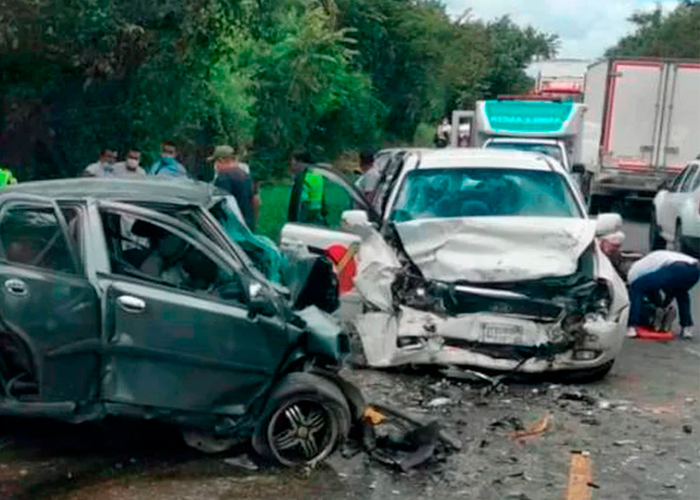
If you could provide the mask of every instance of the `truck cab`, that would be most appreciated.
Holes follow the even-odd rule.
[[[500,137],[489,139],[485,142],[483,147],[487,149],[496,149],[517,150],[544,154],[558,161],[567,171],[571,172],[572,168],[571,151],[570,145],[566,141],[553,139],[523,138]]]
[[[519,150],[542,153],[559,161],[568,172],[572,172],[576,164],[580,163],[579,159],[581,151],[583,115],[586,109],[584,105],[566,99],[519,96],[510,97],[504,96],[497,100],[477,102],[474,119],[475,127],[472,135],[473,145],[477,147]]]

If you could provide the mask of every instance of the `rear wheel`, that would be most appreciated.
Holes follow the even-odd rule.
[[[666,242],[662,236],[661,237],[660,229],[658,225],[655,212],[652,212],[651,217],[650,223],[650,227],[649,240],[650,250],[660,250],[666,248]]]
[[[351,416],[349,406],[345,397],[338,387],[327,379],[308,373],[299,372],[290,374],[271,395],[262,417],[255,431],[252,442],[253,448],[263,459],[290,467],[300,465],[313,465],[327,458],[346,438],[350,430]]]

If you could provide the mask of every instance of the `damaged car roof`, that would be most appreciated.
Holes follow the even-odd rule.
[[[6,188],[3,192],[23,193],[51,197],[64,200],[93,198],[100,199],[119,199],[124,201],[149,199],[156,202],[161,201],[176,204],[186,204],[209,205],[213,196],[226,196],[225,192],[208,183],[192,180],[139,179],[91,178],[76,178],[72,179],[37,181],[22,183]]]
[[[513,151],[494,149],[475,149],[457,148],[451,149],[447,148],[432,150],[415,150],[420,159],[417,169],[454,168],[500,168],[545,171],[556,171],[564,174],[563,168],[552,161],[546,155],[520,151]]]

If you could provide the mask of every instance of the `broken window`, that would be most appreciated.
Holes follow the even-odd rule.
[[[221,270],[217,264],[191,242],[160,225],[142,218],[105,210],[101,215],[109,253],[111,267],[114,274],[132,277],[188,291],[212,293],[217,287],[234,279],[233,273]]]
[[[4,211],[0,225],[0,247],[2,258],[12,263],[31,266],[54,272],[77,273],[77,269],[70,250],[69,244],[53,207],[48,206],[44,207],[27,204],[16,204]]]
[[[448,168],[412,171],[405,180],[392,212],[391,219],[398,222],[430,218],[480,217],[496,216],[559,217],[573,218],[582,216],[573,194],[564,177],[556,172],[518,169],[494,168]]]

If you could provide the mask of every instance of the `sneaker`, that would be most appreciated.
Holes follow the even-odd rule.
[[[691,327],[686,327],[681,330],[681,338],[685,340],[690,340],[694,338],[694,329]]]
[[[638,337],[637,328],[635,327],[629,327],[627,333],[627,337],[630,338],[636,338]]]

